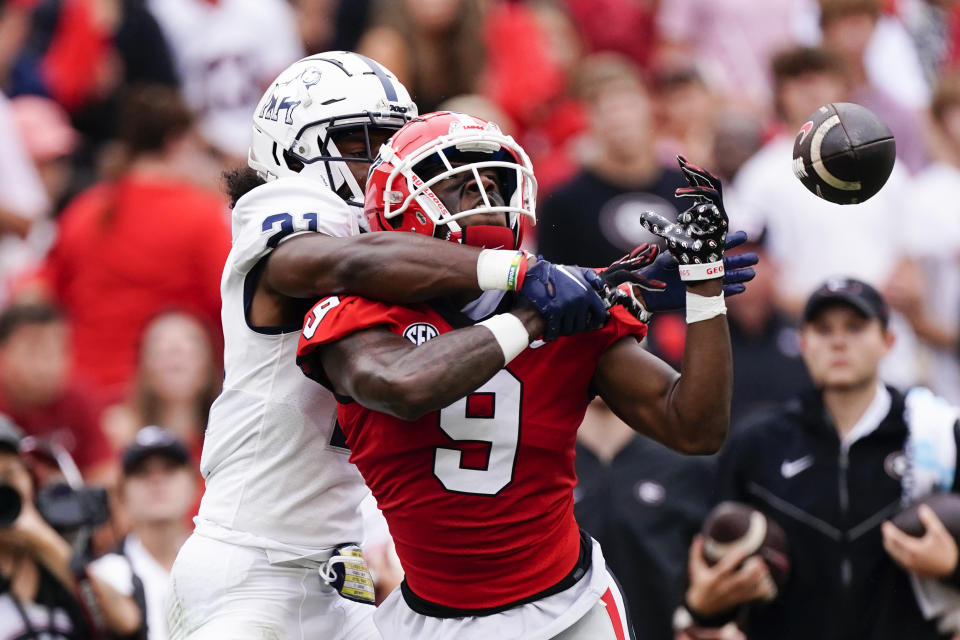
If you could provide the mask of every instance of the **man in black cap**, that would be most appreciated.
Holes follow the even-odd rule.
[[[122,459],[123,475],[121,487],[122,504],[129,518],[131,529],[122,544],[122,552],[126,556],[144,587],[149,640],[167,639],[164,600],[169,584],[169,573],[180,547],[190,534],[190,511],[196,501],[197,473],[191,465],[188,447],[169,430],[156,426],[146,426],[138,432],[133,443],[124,451]]]
[[[888,308],[880,294],[866,282],[835,277],[819,287],[806,302],[801,330],[801,352],[816,390],[789,402],[733,437],[720,459],[716,501],[737,500],[759,509],[785,529],[791,562],[791,575],[778,595],[762,560],[730,556],[711,568],[702,559],[703,540],[695,539],[690,552],[690,581],[685,605],[700,627],[716,627],[738,616],[750,640],[835,639],[941,639],[936,620],[925,620],[911,586],[910,574],[960,587],[957,544],[932,512],[923,515],[927,532],[922,538],[910,538],[885,521],[901,509],[904,494],[905,451],[918,429],[911,398],[879,382],[879,363],[895,341],[887,326]],[[950,446],[957,446],[956,414],[950,413],[944,432]],[[956,474],[939,488],[958,492]]]

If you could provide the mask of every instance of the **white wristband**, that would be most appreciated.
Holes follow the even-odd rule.
[[[724,297],[723,293],[717,296],[708,297],[689,292],[686,293],[686,323],[690,324],[710,319],[720,315],[726,315],[726,310]]]
[[[526,349],[530,342],[529,333],[521,320],[515,315],[508,313],[496,315],[478,323],[477,326],[485,326],[493,335],[503,352],[505,365]]]
[[[516,290],[518,278],[521,268],[521,261],[527,259],[523,252],[511,250],[499,250],[483,249],[480,254],[477,261],[477,277],[480,290],[502,290],[507,291]]]
[[[679,267],[680,276],[682,281],[696,281],[712,279],[723,277],[725,271],[723,262],[721,261],[703,264],[681,264]]]

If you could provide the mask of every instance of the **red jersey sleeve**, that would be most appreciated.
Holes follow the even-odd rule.
[[[316,358],[311,357],[320,346],[335,342],[356,332],[378,326],[388,326],[396,323],[397,307],[354,296],[330,296],[320,300],[306,315],[297,350],[297,363],[308,377],[331,389],[332,385],[326,377]]]
[[[629,313],[626,309],[619,305],[616,305],[610,308],[611,317],[605,329],[611,331],[615,336],[611,344],[621,338],[632,335],[639,341],[643,339],[647,333],[647,325]]]

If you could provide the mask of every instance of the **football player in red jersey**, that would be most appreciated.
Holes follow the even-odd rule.
[[[643,214],[644,225],[665,238],[687,284],[688,339],[681,375],[639,346],[647,326],[620,306],[614,306],[605,328],[545,342],[533,339],[544,333],[544,321],[534,308],[493,291],[475,299],[451,297],[411,306],[396,306],[350,296],[326,297],[306,317],[297,359],[308,376],[334,389],[339,401],[338,418],[357,465],[387,518],[406,577],[373,616],[384,639],[508,638],[623,639],[631,635],[619,589],[605,567],[599,545],[580,531],[573,516],[574,441],[589,401],[598,393],[627,424],[672,448],[689,453],[714,453],[726,437],[731,387],[731,356],[721,282],[726,216],[706,199],[720,196],[708,173],[688,165],[698,202],[672,224],[652,214]],[[517,248],[521,216],[532,216],[536,184],[525,153],[493,124],[461,114],[437,113],[408,122],[382,149],[367,181],[366,210],[372,229],[410,231],[457,241],[479,233]],[[634,252],[632,269],[654,260],[656,247]],[[637,290],[626,284],[625,302],[638,303]],[[540,277],[532,267],[525,277]]]

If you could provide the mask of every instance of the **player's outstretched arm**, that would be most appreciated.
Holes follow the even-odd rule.
[[[411,233],[371,233],[345,238],[312,233],[291,238],[276,248],[267,260],[262,281],[272,292],[295,298],[310,298],[348,293],[386,302],[414,303],[458,292],[480,290],[478,279],[478,259],[482,250]]]
[[[598,363],[593,382],[599,393],[615,414],[636,430],[677,451],[693,454],[708,454],[716,452],[724,442],[728,426],[732,388],[732,357],[729,334],[725,316],[721,315],[688,325],[681,375],[660,359],[649,353],[631,338],[620,340],[603,355]],[[687,287],[702,296],[719,295],[722,285],[718,279]]]
[[[653,212],[641,212],[641,224],[648,230],[664,239],[668,249],[679,266],[680,279],[686,286],[687,335],[681,375],[657,358],[644,351],[633,340],[621,340],[605,353],[599,362],[594,377],[595,385],[614,413],[634,428],[676,450],[687,453],[707,454],[716,452],[724,442],[728,428],[732,387],[732,352],[723,299],[724,252],[728,219],[723,207],[720,181],[709,172],[679,157],[680,168],[690,186],[677,190],[677,196],[694,199],[694,205],[677,216],[675,223]]]
[[[323,346],[309,357],[319,359],[319,364],[338,394],[350,397],[365,407],[406,420],[415,420],[432,411],[438,410],[469,394],[488,380],[529,343],[530,339],[543,333],[545,326],[542,316],[532,307],[524,306],[508,314],[502,314],[480,324],[448,332],[417,346],[405,338],[382,328],[374,328],[356,332],[337,341]],[[520,341],[511,347],[509,342],[516,339]],[[308,368],[318,368],[311,363]]]

